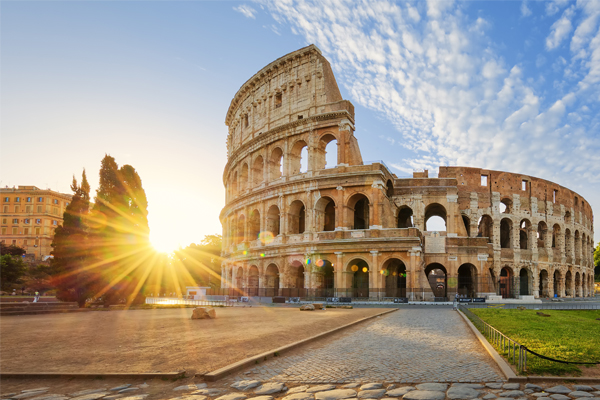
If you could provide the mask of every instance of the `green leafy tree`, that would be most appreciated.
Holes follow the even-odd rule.
[[[89,193],[90,189],[84,169],[80,186],[74,176],[71,188],[74,194],[71,201],[65,210],[63,217],[63,224],[56,229],[52,245],[54,258],[51,262],[51,270],[42,272],[52,275],[51,282],[57,289],[57,298],[64,301],[76,301],[80,307],[84,306],[87,299],[93,295],[98,278],[97,273],[89,268],[93,261],[90,256],[90,248],[88,218],[90,203]],[[40,273],[35,279],[43,277]]]
[[[26,272],[26,267],[23,261],[20,256],[14,256],[7,254],[1,256],[1,265],[0,274],[2,278],[0,281],[1,283],[0,285],[2,290],[6,291],[12,288],[13,286],[22,282],[22,278]]]
[[[206,235],[200,244],[191,244],[187,247],[174,252],[174,257],[179,263],[182,270],[179,274],[181,287],[190,286],[203,286],[220,287],[221,263],[221,256],[222,239],[221,235]],[[176,267],[179,264],[175,263]]]
[[[598,243],[598,245],[595,250],[594,253],[594,257],[595,275],[595,280],[596,282],[600,282],[600,243]]]
[[[0,243],[0,254],[3,255],[21,256],[25,254],[26,254],[26,250],[23,248],[13,244],[13,245],[7,246],[3,243]]]
[[[38,264],[40,265],[29,267],[23,279],[25,287],[41,292],[49,290],[53,287],[51,276],[53,269],[52,267],[44,264]]]

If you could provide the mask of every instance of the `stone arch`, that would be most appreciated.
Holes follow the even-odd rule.
[[[294,200],[290,205],[288,214],[289,218],[288,225],[288,234],[300,234],[305,232],[306,224],[306,209],[303,202],[299,200]]]
[[[255,158],[253,165],[252,170],[253,185],[256,186],[260,185],[264,180],[264,162],[263,158],[260,154],[259,156]]]
[[[576,264],[580,264],[581,250],[581,236],[579,230],[575,230],[574,237],[574,250],[573,263]]]
[[[553,274],[553,283],[554,293],[557,297],[561,297],[562,295],[561,289],[563,284],[562,277],[562,275],[559,269],[555,269],[554,273]]]
[[[500,271],[499,287],[500,293],[503,298],[507,298],[514,297],[514,274],[513,270],[510,266],[506,265]]]
[[[575,271],[575,291],[574,296],[577,297],[581,297],[581,276],[578,270],[576,273]]]
[[[236,243],[240,244],[241,243],[245,241],[245,217],[243,214],[238,217],[237,224],[237,230],[236,239],[237,237]]]
[[[385,297],[406,297],[406,287],[407,277],[406,273],[407,269],[405,263],[401,260],[397,258],[390,258],[383,263],[381,272],[385,277]]]
[[[327,168],[333,168],[337,166],[338,160],[338,144],[336,136],[331,133],[325,133],[319,138],[318,145],[316,150],[315,163],[315,168],[319,170]],[[326,159],[333,157],[327,157],[328,152],[335,152],[335,164],[330,166]]]
[[[291,288],[301,289],[305,289],[305,275],[304,277],[305,269],[303,263],[297,260],[294,260],[289,264],[290,268],[289,267],[290,273],[290,281],[288,286]],[[299,291],[295,291],[292,293],[293,297],[301,297],[293,295]]]
[[[320,289],[324,291],[321,297],[333,297],[334,293],[333,292],[335,288],[335,274],[333,265],[331,261],[326,259],[318,259],[315,263],[315,275],[314,273],[316,279],[315,286]]]
[[[302,169],[302,165],[306,163],[306,159],[303,163],[302,156],[305,152],[302,150],[308,150],[308,145],[306,141],[302,140],[297,140],[294,144],[289,155],[290,175],[295,175],[300,174]]]
[[[336,208],[334,200],[328,196],[324,196],[317,201],[315,205],[315,217],[316,231],[334,231],[336,226]]]
[[[361,298],[369,297],[369,263],[361,258],[356,258],[347,263],[347,271],[351,273],[348,275],[350,279],[350,284],[349,286],[352,290],[352,297],[356,297]]]
[[[284,163],[283,150],[279,147],[277,147],[272,150],[269,162],[269,180],[272,181],[276,180],[282,177],[283,173],[283,161]]]
[[[248,237],[250,241],[258,240],[261,228],[260,221],[260,213],[258,209],[254,209],[254,210],[250,212],[249,216]]]
[[[270,297],[279,295],[280,281],[280,270],[276,263],[272,263],[267,266],[265,272],[264,281],[264,285],[263,285],[266,290],[266,296]]]
[[[351,229],[369,229],[370,219],[369,221],[370,211],[370,202],[368,197],[364,194],[360,193],[356,193],[350,197],[347,203],[348,216],[347,220],[352,221],[352,225]]]
[[[478,279],[477,269],[474,265],[469,263],[465,263],[460,266],[458,270],[458,286],[457,288],[458,294],[469,297],[476,297],[478,285],[477,284],[477,277]]]
[[[573,256],[572,242],[571,237],[571,233],[570,229],[566,228],[565,231],[564,243],[565,247],[564,246],[565,252],[565,256],[568,258],[572,258]],[[569,262],[573,262],[571,261],[566,261]]]
[[[246,163],[245,162],[242,166],[240,177],[240,192],[241,192],[245,191],[248,187],[248,164]]]
[[[549,279],[548,272],[546,269],[542,269],[539,274],[539,285],[538,289],[540,298],[541,297],[550,297],[549,290]]]
[[[571,224],[572,222],[571,214],[570,211],[566,211],[564,216],[564,220],[565,224]]]
[[[587,297],[588,293],[587,286],[587,278],[585,272],[582,272],[581,280],[582,284],[582,295],[583,297]]]
[[[230,182],[231,192],[232,196],[236,196],[238,193],[238,175],[237,171],[235,171],[232,176],[231,183]]]
[[[424,219],[426,230],[427,231],[429,230],[432,224],[427,225],[430,219],[436,217],[440,218],[439,223],[440,225],[443,219],[444,229],[433,229],[439,231],[446,231],[447,227],[447,214],[446,210],[444,206],[438,203],[430,203],[425,209]]]
[[[399,210],[398,212],[397,223],[397,227],[400,228],[409,228],[414,226],[413,221],[413,211],[410,207],[406,206],[402,206]]]
[[[523,250],[531,248],[531,244],[529,240],[529,233],[531,229],[531,222],[527,219],[522,219],[519,225],[519,248]]]
[[[244,288],[244,270],[241,266],[237,268],[235,278],[235,288],[240,289]]]
[[[280,211],[278,205],[271,205],[267,212],[266,231],[271,232],[275,236],[280,235]]]
[[[537,244],[538,248],[544,248],[547,242],[548,238],[547,232],[548,230],[546,223],[544,221],[540,221],[538,224],[537,235]]]
[[[479,219],[478,226],[478,233],[477,237],[488,237],[488,243],[493,243],[493,220],[491,216],[485,214]]]
[[[513,221],[509,218],[503,218],[500,223],[500,242],[501,248],[513,248],[513,238],[512,240],[513,232]]]
[[[500,213],[512,214],[513,208],[513,200],[507,197],[505,197],[501,199],[499,206]]]
[[[572,279],[572,274],[570,270],[568,270],[565,275],[565,283],[564,281],[565,287],[565,296],[570,297],[574,296],[572,285],[573,284]]]
[[[392,198],[394,194],[394,190],[393,181],[390,179],[388,179],[386,183],[386,196],[391,199]]]
[[[430,286],[434,298],[447,298],[448,293],[447,282],[447,269],[442,264],[438,263],[431,263],[426,267],[424,271]]]
[[[522,296],[528,296],[532,295],[531,289],[533,277],[531,272],[528,268],[522,267],[519,272],[519,294]]]
[[[551,247],[554,248],[560,248],[559,240],[561,236],[561,228],[559,224],[554,224],[553,228],[552,237],[552,242]]]

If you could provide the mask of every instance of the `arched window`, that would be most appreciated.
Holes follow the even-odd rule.
[[[269,164],[269,179],[272,181],[279,179],[283,174],[283,152],[281,148],[277,147],[272,151]]]
[[[385,283],[386,297],[406,297],[406,266],[400,259],[393,258],[387,261],[386,261],[382,268],[381,272],[385,277]]]
[[[305,229],[306,212],[304,204],[299,200],[295,200],[290,204],[289,211],[289,234],[297,234],[304,233]]]
[[[571,240],[571,232],[568,228],[565,231],[565,253],[566,257],[571,257],[573,256],[573,252]],[[569,262],[573,262],[571,261],[566,261]]]
[[[503,213],[511,214],[512,212],[512,200],[511,200],[508,198],[503,198],[501,201],[501,203],[499,205],[500,212]]]
[[[478,226],[478,237],[488,237],[488,243],[493,243],[493,222],[492,218],[488,215],[484,215],[479,219]]]
[[[335,204],[333,200],[329,197],[321,197],[315,205],[316,217],[316,231],[334,231],[336,226],[335,209]]]
[[[470,219],[468,216],[464,215],[462,215],[462,220],[466,231],[467,237],[470,237]]]
[[[267,215],[267,219],[266,230],[276,236],[280,234],[280,210],[276,205],[272,205],[269,209]]]
[[[248,187],[248,164],[244,163],[241,170],[240,181],[240,191],[245,191]]]
[[[264,178],[264,162],[262,156],[258,156],[255,160],[253,164],[252,172],[253,180],[253,185],[256,186],[260,185],[263,182]]]
[[[561,231],[560,225],[556,224],[553,226],[552,239],[552,248],[559,248],[559,242]]]
[[[331,134],[325,134],[320,138],[318,146],[316,150],[315,168],[317,169],[332,168],[336,167],[338,163],[337,150],[337,141],[335,136]]]
[[[571,214],[568,210],[565,214],[564,219],[565,224],[570,224],[572,223],[571,218]]]
[[[306,141],[300,140],[294,144],[290,153],[290,175],[296,175],[307,171],[307,153],[308,147]]]
[[[413,221],[413,212],[411,208],[404,206],[398,211],[397,226],[399,228],[409,228],[414,226]]]
[[[279,268],[274,264],[270,264],[267,268],[265,273],[264,282],[264,286],[266,289],[266,296],[272,297],[273,296],[277,296],[279,293],[280,282],[279,273]]]
[[[529,220],[525,219],[523,219],[520,223],[519,233],[519,237],[520,249],[528,249],[530,244],[529,243],[529,233],[531,228],[531,224]]]
[[[501,219],[500,230],[500,240],[501,248],[512,248],[513,221],[508,218]]]
[[[361,259],[356,259],[351,261],[348,265],[348,272],[350,272],[352,281],[351,280],[352,296],[355,297],[364,298],[369,297],[369,266],[367,262]]]
[[[254,240],[258,239],[260,232],[260,213],[259,211],[255,209],[250,213],[249,224],[249,233],[248,231],[249,240]]]
[[[537,243],[538,248],[544,248],[545,246],[546,241],[548,237],[547,232],[547,226],[545,222],[541,220],[538,224],[537,237],[538,242]]]
[[[237,244],[242,243],[245,239],[245,217],[246,216],[242,215],[238,218],[237,229]]]
[[[369,229],[369,200],[365,195],[361,194],[355,194],[349,199],[348,204],[348,210],[350,213],[349,220],[353,221],[353,225],[350,229]]]
[[[230,183],[231,191],[232,196],[236,196],[238,193],[238,175],[236,170],[233,175]]]
[[[447,216],[445,208],[441,205],[437,203],[432,203],[427,206],[425,210],[425,221],[426,231],[446,231],[446,220]]]

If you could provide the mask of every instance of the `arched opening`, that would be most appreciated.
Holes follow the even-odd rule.
[[[237,229],[237,244],[242,243],[245,239],[245,217],[246,216],[242,215],[238,218]]]
[[[580,234],[578,230],[576,230],[574,234],[574,258],[573,263],[578,264],[580,264],[579,257],[580,259],[581,251],[581,243]]]
[[[572,283],[572,276],[571,271],[567,271],[565,277],[565,290],[566,296],[571,297],[573,296]]]
[[[519,294],[523,296],[527,296],[531,295],[530,288],[531,275],[530,271],[526,268],[522,268],[520,271],[519,276],[520,285],[519,290]]]
[[[462,221],[466,231],[467,235],[467,237],[470,237],[470,219],[468,216],[464,215],[462,215]]]
[[[305,271],[303,264],[299,261],[294,261],[290,266],[290,274],[291,278],[289,283],[289,287],[297,290],[289,290],[283,289],[284,292],[288,292],[283,295],[286,295],[293,297],[304,297],[305,295],[304,286],[305,288],[305,279],[304,275]]]
[[[585,273],[582,273],[582,279],[581,277],[582,287],[581,293],[583,297],[587,297],[587,282]]]
[[[539,277],[539,289],[538,287],[540,297],[549,297],[548,275],[548,272],[545,270],[541,270]]]
[[[248,234],[250,242],[251,241],[256,240],[259,238],[260,230],[260,212],[256,209],[250,213],[249,222],[249,230]]]
[[[276,205],[272,205],[269,209],[267,215],[267,219],[266,230],[276,236],[280,234],[280,210]]]
[[[386,194],[388,198],[392,198],[392,197],[394,194],[394,189],[392,180],[388,180],[386,184]]]
[[[545,247],[545,245],[547,238],[547,226],[545,222],[541,220],[538,224],[537,235],[537,247],[541,249]]]
[[[476,283],[477,272],[477,268],[473,265],[468,263],[460,266],[458,270],[458,294],[465,297],[476,297],[477,281]]]
[[[501,248],[512,248],[512,240],[513,222],[509,218],[505,218],[501,220],[500,227],[500,240]]]
[[[277,147],[272,151],[270,159],[269,175],[269,179],[272,181],[279,179],[283,174],[283,152],[281,148]]]
[[[239,267],[236,272],[235,283],[235,288],[242,289],[244,286],[244,272],[242,267]]]
[[[514,297],[513,288],[513,270],[509,267],[505,267],[501,269],[499,287],[500,291],[500,295],[504,298],[509,298]]]
[[[500,213],[504,213],[511,214],[512,212],[512,206],[513,204],[511,199],[507,198],[503,198],[500,203],[499,206]]]
[[[438,263],[432,263],[426,267],[425,271],[431,290],[435,299],[447,299],[447,272],[446,268],[442,265]]]
[[[493,222],[492,218],[488,215],[484,215],[479,219],[478,226],[478,237],[488,237],[488,243],[493,243]]]
[[[316,223],[317,231],[334,231],[336,222],[335,213],[335,202],[329,197],[321,197],[315,205],[316,217]]]
[[[383,265],[383,269],[381,271],[385,278],[386,297],[406,297],[406,266],[401,260],[394,258],[389,260]]]
[[[265,281],[265,287],[266,291],[265,296],[270,297],[279,295],[280,280],[279,275],[279,270],[276,264],[270,264],[266,269],[264,281]]]
[[[234,196],[238,194],[238,176],[237,172],[234,172],[230,184],[232,196]]]
[[[572,223],[571,218],[571,214],[568,210],[565,214],[564,219],[565,224],[570,224]]]
[[[399,228],[409,228],[414,226],[413,223],[413,212],[411,208],[407,207],[403,207],[398,211],[397,226]]]
[[[296,200],[291,203],[289,210],[289,234],[297,234],[304,233],[305,229],[306,212],[304,204],[300,200]]]
[[[318,264],[322,265],[319,267],[321,271],[323,281],[320,287],[326,290],[325,296],[333,296],[333,290],[335,286],[335,280],[334,269],[333,265],[330,261],[326,260],[320,260],[322,261]]]
[[[566,261],[571,264],[573,254],[572,247],[571,232],[568,228],[565,231],[565,254],[567,258],[569,258],[570,259]]]
[[[519,237],[520,249],[524,250],[529,248],[529,232],[531,228],[531,224],[529,220],[525,219],[524,219],[520,222],[519,233]]]
[[[558,241],[560,237],[561,231],[560,225],[556,224],[553,226],[552,239],[552,243],[551,247],[554,249],[560,248],[559,247],[559,243]]]
[[[254,161],[252,171],[253,185],[256,186],[260,185],[264,180],[264,163],[263,158],[262,156],[258,156]]]
[[[317,153],[315,163],[316,169],[333,168],[337,167],[338,161],[338,157],[337,152],[338,150],[337,141],[334,135],[330,134],[325,134],[320,138],[316,153]]]
[[[259,282],[259,274],[258,267],[254,265],[250,267],[248,277],[248,286],[247,290],[248,296],[258,296]]]
[[[307,171],[307,152],[308,148],[306,142],[302,140],[298,140],[293,146],[289,156],[290,158],[290,175],[296,175]]]
[[[361,194],[355,194],[349,199],[348,204],[348,211],[350,212],[350,216],[349,220],[353,221],[353,225],[351,229],[369,229],[369,200],[365,195]]]
[[[553,285],[555,297],[561,297],[561,285],[562,283],[561,274],[559,270],[555,270],[553,276]]]
[[[446,212],[445,207],[437,203],[433,203],[428,205],[425,209],[425,221],[426,231],[446,231],[446,220],[447,216]]]
[[[348,265],[348,269],[352,274],[352,280],[351,284],[352,292],[352,297],[359,298],[365,298],[369,297],[369,266],[367,262],[361,259],[356,259],[351,261]]]
[[[575,296],[577,297],[581,297],[581,277],[579,272],[576,272],[575,275]]]
[[[245,191],[248,187],[248,164],[244,163],[241,170],[240,181],[240,191]]]

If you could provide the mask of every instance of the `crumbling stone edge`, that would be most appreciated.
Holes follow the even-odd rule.
[[[566,376],[517,376],[511,367],[472,323],[461,311],[458,311],[468,327],[470,328],[474,335],[478,338],[482,345],[488,352],[505,376],[509,383],[535,383],[552,381],[557,383],[565,381],[591,384],[600,383],[600,378],[590,378]]]
[[[313,341],[320,339],[371,319],[399,310],[400,309],[392,309],[367,317],[358,320],[341,326],[311,337],[274,349],[255,356],[250,357],[236,362],[211,372],[204,374],[195,374],[199,377],[203,377],[205,381],[214,382],[242,369],[256,364],[257,362],[262,362],[266,359],[273,358],[275,354],[279,355],[285,352]]]
[[[178,372],[154,373],[73,373],[51,372],[36,372],[22,373],[0,372],[0,379],[7,378],[16,378],[23,379],[32,378],[36,379],[51,378],[82,378],[86,379],[107,378],[138,378],[151,379],[156,378],[176,380],[186,377],[186,371],[176,371]]]

